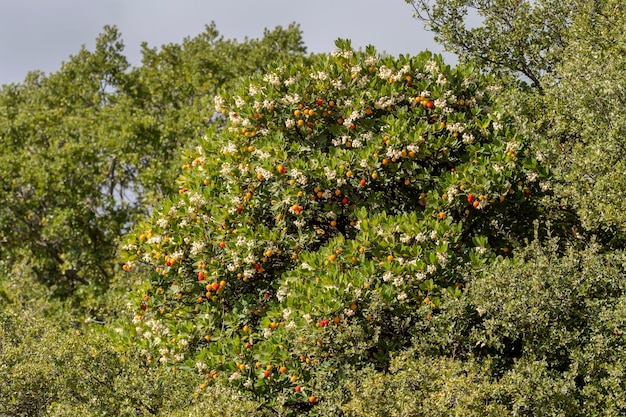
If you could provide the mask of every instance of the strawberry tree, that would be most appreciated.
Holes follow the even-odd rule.
[[[311,65],[279,64],[262,74],[254,74],[214,100],[215,110],[225,119],[222,130],[204,138],[183,167],[178,194],[164,201],[127,244],[125,270],[149,268],[150,278],[142,284],[136,303],[134,325],[127,335],[143,346],[146,360],[205,373],[207,383],[226,383],[252,392],[272,404],[281,404],[302,411],[324,401],[324,390],[348,367],[374,366],[385,370],[391,354],[407,347],[447,299],[459,297],[467,284],[464,271],[506,253],[533,232],[532,223],[540,214],[537,201],[547,186],[547,171],[527,149],[528,143],[508,124],[509,116],[501,110],[493,80],[465,64],[452,69],[428,51],[414,57],[380,57],[372,47],[356,53],[347,41],[338,41],[335,53],[314,57]]]

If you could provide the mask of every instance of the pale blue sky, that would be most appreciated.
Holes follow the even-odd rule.
[[[205,25],[215,20],[218,31],[227,38],[242,39],[246,36],[253,38],[261,36],[264,28],[273,28],[278,25],[286,26],[293,21],[299,23],[309,52],[328,52],[334,49],[334,40],[340,37],[352,39],[353,46],[360,47],[372,44],[379,50],[395,55],[402,53],[415,54],[425,49],[441,52],[440,46],[434,43],[432,34],[423,29],[423,24],[413,18],[413,9],[402,0],[225,0],[0,0],[2,11],[0,15],[0,84],[22,81],[29,70],[56,71],[64,60],[76,53],[84,43],[90,49],[104,25],[118,25],[126,46],[126,54],[132,64],[140,64],[140,43],[145,40],[151,47],[179,41],[188,36],[194,36],[203,31]]]

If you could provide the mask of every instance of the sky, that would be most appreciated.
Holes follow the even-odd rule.
[[[0,84],[21,82],[30,70],[40,70],[46,73],[54,72],[84,45],[91,50],[104,25],[116,25],[120,31],[125,45],[125,54],[133,66],[140,64],[140,44],[145,41],[151,47],[180,42],[186,37],[193,37],[204,31],[204,26],[214,21],[219,32],[226,38],[244,39],[262,37],[264,28],[285,27],[294,22],[299,23],[308,52],[329,52],[335,49],[334,42],[337,38],[351,39],[354,47],[376,46],[377,50],[392,54],[415,54],[426,49],[441,53],[441,47],[434,42],[432,33],[425,31],[421,22],[413,18],[413,8],[402,0],[134,0],[0,0]],[[452,63],[452,55],[447,55],[447,60]]]

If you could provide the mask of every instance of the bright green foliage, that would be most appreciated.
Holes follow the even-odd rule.
[[[387,368],[390,353],[410,346],[420,327],[434,317],[445,300],[458,298],[470,278],[461,272],[470,265],[478,266],[530,236],[545,173],[526,149],[526,141],[511,128],[492,96],[490,81],[468,66],[451,68],[427,52],[416,57],[378,58],[373,48],[358,54],[342,41],[334,55],[318,57],[311,66],[283,65],[243,81],[240,87],[214,101],[229,119],[221,134],[203,139],[179,180],[179,196],[167,200],[129,243],[127,269],[147,265],[156,272],[143,289],[136,319],[138,342],[161,362],[197,368],[211,381],[222,381],[253,393],[277,406],[288,406],[295,410],[311,407],[310,394],[321,400],[349,367]]]
[[[427,326],[420,326],[420,337],[416,338],[412,349],[392,360],[389,373],[374,373],[362,378],[365,382],[360,386],[353,382],[347,384],[353,399],[344,407],[347,415],[374,416],[414,415],[475,416],[539,415],[598,416],[621,415],[626,407],[624,321],[624,296],[626,281],[626,259],[623,252],[600,254],[595,243],[583,250],[560,253],[556,240],[544,245],[534,242],[510,259],[501,259],[472,271],[479,279],[471,283],[461,297],[444,303]]]
[[[232,390],[224,388],[207,391],[200,390],[201,378],[187,373],[146,366],[145,360],[136,353],[115,350],[109,338],[89,330],[85,331],[63,328],[51,320],[42,319],[40,308],[4,308],[0,316],[0,416],[156,416],[179,416],[199,415],[203,409],[203,416],[225,416],[262,415],[256,413],[257,403]]]
[[[626,166],[624,160],[626,129],[626,57],[626,36],[623,30],[626,25],[626,13],[623,2],[607,0],[594,5],[590,1],[585,11],[573,21],[569,36],[571,40],[563,55],[563,63],[558,67],[553,79],[546,83],[545,103],[548,110],[547,133],[554,143],[558,141],[564,150],[558,153],[560,172],[557,193],[562,199],[562,203],[573,208],[585,229],[598,233],[607,240],[617,238],[616,243],[623,242],[626,229]]]
[[[426,23],[428,29],[434,32],[437,40],[448,50],[457,54],[462,58],[477,63],[481,68],[500,75],[512,74],[525,76],[534,87],[541,87],[541,78],[546,73],[552,73],[561,61],[568,41],[566,34],[571,22],[572,17],[582,12],[584,6],[590,2],[584,0],[568,1],[546,0],[405,0],[415,8],[415,16]]]
[[[471,0],[406,0],[415,7],[417,16],[433,30],[445,47],[482,68],[501,75],[509,74],[522,75],[522,80],[530,80],[534,89],[528,90],[512,83],[507,93],[510,111],[519,115],[515,123],[534,144],[534,149],[553,167],[554,175],[552,211],[561,227],[573,229],[575,236],[597,234],[606,242],[619,246],[624,240],[625,212],[623,151],[626,120],[623,114],[624,93],[626,37],[623,32],[626,22],[623,0],[588,1],[584,0],[563,1],[543,0],[539,1],[513,0],[479,1]],[[505,82],[506,76],[498,81]]]
[[[124,56],[120,33],[114,28],[108,26],[97,40],[95,51],[82,50],[66,62],[58,72],[46,76],[40,73],[31,73],[23,83],[5,86],[0,93],[0,201],[0,257],[16,269],[30,268],[39,280],[54,286],[63,294],[73,291],[80,283],[106,287],[115,272],[114,254],[119,236],[150,209],[156,199],[170,193],[180,165],[179,155],[192,138],[215,127],[205,109],[218,89],[241,76],[262,69],[267,63],[280,57],[300,57],[304,51],[297,26],[266,32],[263,39],[238,43],[220,38],[214,26],[209,26],[204,33],[179,45],[166,45],[160,50],[144,48],[144,64],[131,70]]]

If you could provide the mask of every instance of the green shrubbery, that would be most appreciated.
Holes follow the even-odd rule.
[[[341,382],[345,367],[386,369],[391,354],[407,349],[438,314],[443,304],[455,301],[475,278],[464,271],[480,266],[532,236],[532,226],[547,170],[536,161],[490,95],[496,90],[490,79],[463,65],[452,69],[427,52],[415,58],[379,58],[373,48],[358,54],[344,42],[333,56],[318,58],[313,66],[285,65],[242,82],[242,88],[216,100],[216,105],[229,119],[221,134],[205,139],[190,159],[179,182],[179,195],[166,201],[127,246],[130,256],[125,269],[147,265],[157,271],[142,290],[133,333],[150,360],[197,370],[207,375],[207,383],[221,380],[275,404],[291,404],[294,409],[319,402]]]

